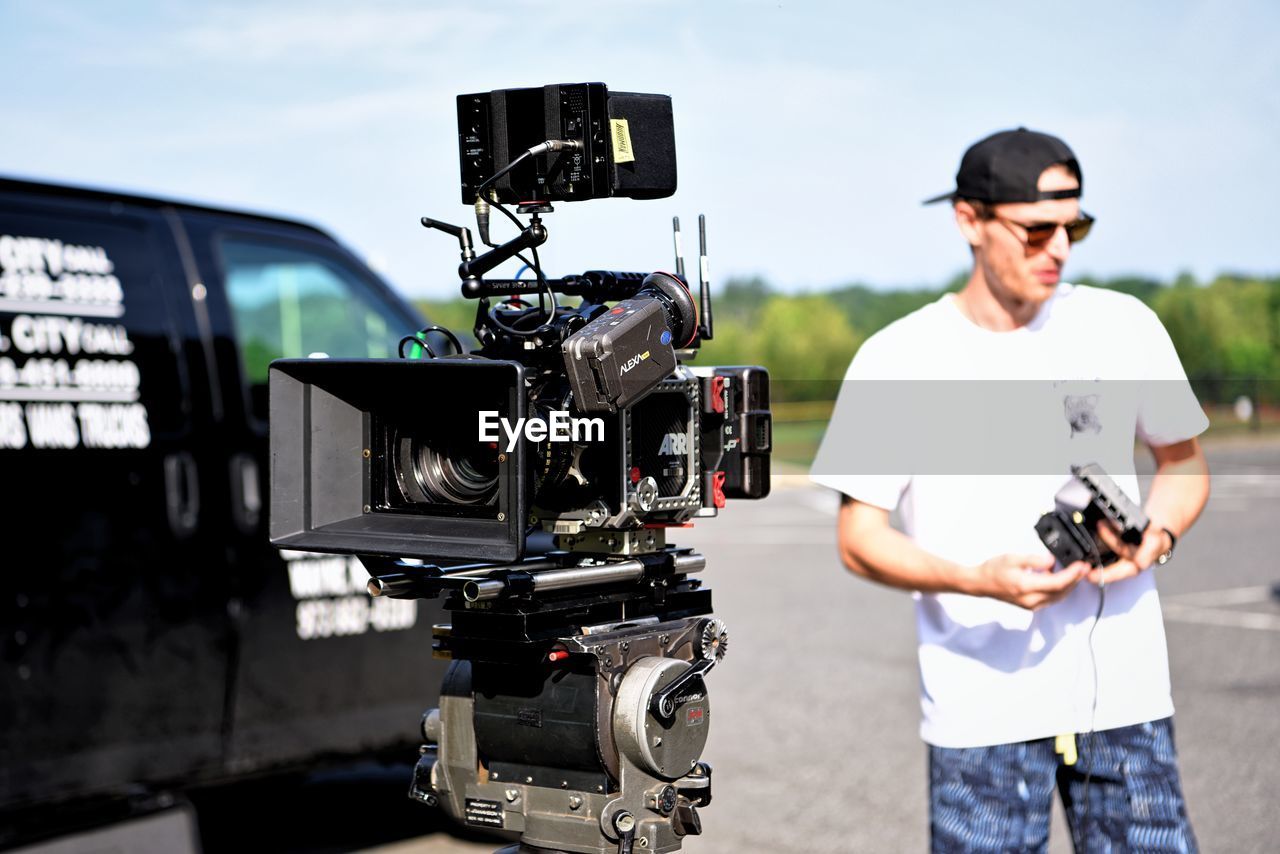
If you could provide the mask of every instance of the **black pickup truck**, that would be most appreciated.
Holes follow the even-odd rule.
[[[272,771],[310,768],[414,748],[421,711],[434,704],[442,670],[430,659],[431,625],[438,617],[430,604],[368,597],[365,572],[356,559],[274,550],[266,537],[267,365],[279,356],[394,356],[398,338],[422,326],[422,318],[367,267],[322,230],[295,221],[139,196],[0,178],[0,626],[0,849],[76,828],[73,806],[168,793]]]

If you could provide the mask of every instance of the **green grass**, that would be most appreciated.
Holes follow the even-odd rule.
[[[1204,436],[1210,438],[1245,436],[1255,436],[1271,438],[1280,437],[1280,408],[1267,406],[1261,409],[1254,420],[1249,423],[1241,422],[1229,406],[1206,406],[1205,410],[1210,420],[1210,425]]]
[[[826,431],[827,421],[803,421],[801,422],[775,422],[773,426],[773,448],[772,459],[777,462],[808,468]]]

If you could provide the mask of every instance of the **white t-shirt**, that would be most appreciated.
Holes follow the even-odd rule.
[[[1159,446],[1192,438],[1208,424],[1192,393],[1171,341],[1153,312],[1135,298],[1115,292],[1063,283],[1026,327],[997,334],[969,322],[949,294],[895,322],[865,341],[852,363],[810,477],[865,503],[899,511],[905,532],[924,550],[970,567],[1002,553],[1047,554],[1033,527],[1077,464],[1098,462],[1135,501],[1140,499],[1134,464],[1134,437]],[[1034,612],[990,598],[916,592],[923,740],[941,747],[975,747],[1130,725],[1172,715],[1165,636],[1153,570],[1107,587],[1104,614],[1094,627],[1100,591],[1086,579],[1060,602]],[[1097,669],[1096,713],[1093,660]]]

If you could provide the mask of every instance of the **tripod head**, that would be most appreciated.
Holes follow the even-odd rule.
[[[571,564],[582,556],[558,551],[514,565],[467,565],[448,569],[366,557],[371,593],[406,599],[444,595],[453,622],[436,628],[435,655],[453,659],[442,688],[440,706],[423,716],[424,744],[409,796],[444,810],[470,826],[520,832],[524,850],[612,852],[679,850],[683,837],[702,831],[697,808],[710,803],[711,768],[700,760],[711,718],[705,677],[728,648],[724,623],[711,617],[710,593],[692,574],[704,567],[705,559],[689,550],[665,547],[630,558]]]

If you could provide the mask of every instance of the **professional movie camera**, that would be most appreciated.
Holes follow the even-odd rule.
[[[673,852],[701,828],[696,808],[710,802],[710,766],[700,761],[711,714],[704,677],[728,648],[725,626],[712,616],[710,593],[695,576],[706,558],[666,541],[666,530],[718,512],[728,498],[763,498],[768,494],[771,435],[768,374],[760,367],[691,367],[701,341],[713,337],[703,219],[698,297],[686,282],[676,219],[676,273],[594,272],[547,278],[537,255],[552,202],[616,196],[657,199],[675,192],[674,137],[669,97],[613,92],[594,82],[458,96],[463,201],[474,206],[482,255],[468,229],[426,218],[421,223],[458,239],[463,296],[477,300],[474,353],[448,330],[434,326],[401,340],[401,360],[279,360],[270,367],[271,539],[278,547],[357,554],[371,574],[370,594],[400,598],[444,598],[452,623],[435,627],[435,655],[451,659],[438,708],[423,716],[425,744],[409,794],[472,825],[520,835],[510,852]],[[514,221],[520,233],[500,245],[489,239],[492,209]],[[485,280],[485,274],[516,257],[534,277]],[[516,202],[526,224],[501,203]]]

